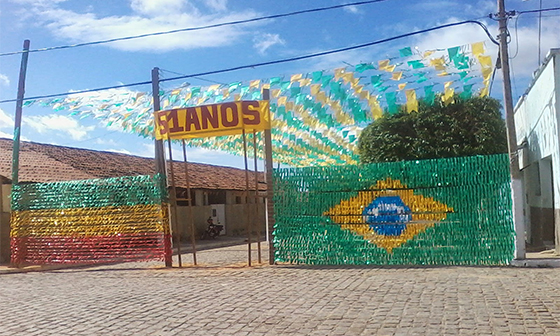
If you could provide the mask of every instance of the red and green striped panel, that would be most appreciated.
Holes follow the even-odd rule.
[[[50,183],[17,185],[13,187],[12,197],[11,242],[13,264],[91,263],[142,260],[163,259],[165,254],[165,241],[170,238],[165,190],[161,186],[159,177],[143,176]]]

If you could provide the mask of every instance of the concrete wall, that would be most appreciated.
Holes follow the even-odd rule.
[[[265,205],[263,198],[259,198],[259,203],[257,204],[258,212],[256,214],[255,204],[236,204],[236,201],[241,197],[241,201],[244,202],[244,192],[231,191],[226,194],[225,215],[225,219],[220,219],[220,223],[225,226],[227,236],[247,236],[247,217],[253,226],[253,233],[254,235],[259,229],[263,237],[266,229]],[[192,211],[196,230],[196,237],[199,238],[208,225],[206,221],[212,214],[212,205],[201,205],[197,202]],[[190,239],[190,223],[188,215],[188,206],[178,206],[178,218],[182,239],[186,240]],[[196,199],[202,199],[202,196]]]
[[[202,233],[205,229],[207,225],[206,220],[211,212],[211,206],[193,206],[193,215],[196,233],[196,238],[200,237]],[[188,213],[188,206],[178,206],[178,222],[180,226],[181,236],[182,240],[190,239],[190,223]]]
[[[0,263],[9,263],[10,259],[10,199],[9,197],[11,189],[11,185],[0,185]]]
[[[265,210],[264,203],[258,203],[258,215],[256,215],[255,208],[255,204],[236,204],[226,205],[226,217],[228,221],[228,235],[235,236],[247,236],[247,219],[252,227],[252,233],[253,237],[259,229],[262,237],[264,236],[266,219],[265,218]]]
[[[532,84],[526,93],[520,100],[515,109],[515,120],[518,144],[522,149],[520,164],[523,174],[525,193],[525,222],[528,242],[537,247],[544,246],[544,242],[555,242],[556,248],[560,254],[560,243],[557,242],[560,236],[560,136],[559,93],[560,73],[558,65],[560,49],[553,49],[545,62],[538,71]]]

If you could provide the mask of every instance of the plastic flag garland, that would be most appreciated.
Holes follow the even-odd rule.
[[[207,87],[183,86],[160,92],[162,109],[194,106],[236,100],[262,100],[262,89],[271,89],[271,109],[274,129],[272,136],[274,161],[293,166],[313,166],[351,164],[358,163],[357,141],[363,128],[384,113],[395,113],[400,105],[405,105],[410,113],[416,109],[420,98],[432,103],[436,94],[441,93],[445,104],[451,104],[453,93],[460,92],[462,97],[473,95],[487,95],[493,69],[491,56],[486,55],[483,42],[443,49],[421,51],[408,47],[401,48],[393,56],[383,60],[346,66],[341,68],[223,84],[215,84]],[[139,92],[122,89],[114,89],[103,91],[69,95],[63,98],[26,101],[25,106],[37,105],[49,107],[57,111],[66,111],[81,118],[93,118],[103,121],[107,127],[120,127],[124,130],[145,137],[152,137],[154,133],[152,95],[148,92]],[[241,136],[233,136],[188,140],[190,146],[219,150],[242,156],[243,150]]]

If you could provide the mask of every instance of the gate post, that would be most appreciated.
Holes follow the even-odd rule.
[[[273,266],[275,258],[275,254],[273,240],[273,233],[275,221],[274,218],[273,189],[273,179],[272,175],[273,165],[272,150],[271,129],[264,130],[265,148],[265,179],[267,187],[266,205],[267,213],[267,221],[268,235],[267,239],[269,244],[269,264]],[[263,100],[270,100],[270,93],[269,89],[263,89]],[[270,114],[270,109],[268,115],[270,123],[272,122]]]
[[[156,174],[160,174],[161,178],[161,189],[168,193],[167,184],[167,177],[165,163],[163,140],[159,140],[155,139],[155,158]],[[166,267],[172,267],[172,252],[171,231],[169,217],[168,204],[162,204],[162,208],[165,207],[164,213],[168,216],[164,216],[168,223],[163,223],[164,229],[164,258]],[[160,110],[159,83],[159,67],[153,68],[151,73],[152,83],[153,105],[154,113]]]

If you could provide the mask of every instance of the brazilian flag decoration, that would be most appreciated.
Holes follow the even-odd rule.
[[[276,261],[303,264],[341,265],[346,264],[361,265],[365,264],[386,265],[400,264],[409,265],[506,265],[514,258],[514,236],[508,156],[496,155],[345,166],[317,167],[275,170],[275,220],[274,241]]]
[[[14,185],[12,189],[11,246],[11,260],[14,265],[33,264],[81,263],[86,264],[106,262],[148,260],[163,260],[166,246],[169,236],[167,205],[167,192],[162,186],[161,176],[139,176],[47,183],[34,183]]]

